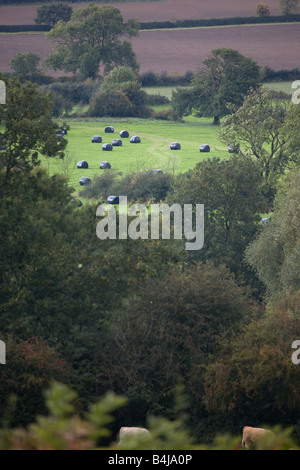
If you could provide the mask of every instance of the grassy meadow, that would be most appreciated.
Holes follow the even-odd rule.
[[[71,128],[66,136],[68,141],[67,150],[67,164],[65,170],[57,159],[42,159],[42,163],[48,170],[50,174],[67,172],[75,194],[82,188],[79,183],[80,177],[85,176],[92,178],[102,172],[99,167],[101,161],[110,161],[111,169],[125,174],[129,172],[148,170],[158,168],[165,172],[178,173],[191,169],[202,159],[216,157],[224,159],[230,156],[226,145],[219,141],[218,137],[219,127],[212,124],[212,119],[197,118],[193,116],[186,116],[183,122],[177,122],[161,120],[130,118],[71,118],[65,119]],[[103,151],[101,146],[105,143],[111,143],[113,138],[120,138],[121,130],[128,130],[129,138],[122,138],[122,147],[113,147],[113,151]],[[145,91],[149,94],[159,94],[171,98],[174,87],[164,87],[145,87]],[[278,91],[291,91],[291,82],[276,82],[265,85]],[[76,169],[76,163],[81,160],[86,160],[89,165],[89,169]],[[199,148],[203,144],[210,144],[210,153],[200,153]],[[130,136],[138,135],[142,142],[137,144],[130,143]],[[173,142],[180,142],[181,150],[171,150],[169,145]],[[95,135],[100,135],[103,143],[92,143],[91,139]],[[105,126],[114,126],[114,133],[104,133]],[[153,107],[157,110],[162,109],[170,106],[168,105]]]
[[[67,169],[70,183],[76,192],[83,188],[79,184],[79,177],[86,176],[91,178],[106,170],[100,170],[100,161],[110,161],[111,169],[123,173],[153,169],[158,168],[171,173],[183,172],[193,168],[201,159],[211,157],[227,158],[229,155],[227,147],[218,140],[218,127],[212,125],[212,120],[189,118],[182,123],[158,120],[132,119],[85,119],[79,120],[71,119],[67,121],[71,128],[66,136],[68,141],[67,150],[67,158],[70,162]],[[122,146],[118,147],[114,146],[112,151],[102,151],[103,143],[111,143],[113,138],[120,138],[121,130],[128,130],[129,138],[122,138]],[[63,172],[60,163],[57,159],[44,159],[43,164],[49,171],[49,175]],[[81,160],[86,160],[89,165],[89,169],[76,169],[76,163]],[[199,151],[200,144],[210,144],[210,153],[203,153]],[[178,142],[182,145],[180,150],[171,150],[169,145],[173,142]],[[141,138],[141,143],[130,143],[130,137],[137,135]],[[91,139],[95,135],[101,135],[102,143],[92,143]],[[105,133],[104,128],[109,125],[114,127],[114,133]]]

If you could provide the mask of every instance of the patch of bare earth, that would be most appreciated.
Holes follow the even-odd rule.
[[[130,18],[139,18],[141,22],[154,21],[162,21],[180,19],[222,18],[223,17],[246,16],[253,16],[255,7],[259,0],[162,0],[160,1],[145,2],[107,3],[99,3],[99,6],[110,5],[115,7],[120,10],[125,21]],[[36,11],[41,5],[32,5],[0,6],[0,24],[33,24],[36,17]],[[272,15],[279,15],[278,0],[268,0],[267,3]],[[74,9],[88,5],[87,3],[80,3],[71,5]]]
[[[238,50],[243,54],[258,62],[262,66],[269,66],[275,70],[300,68],[300,51],[299,46],[300,24],[280,24],[276,25],[266,25],[236,26],[217,28],[175,29],[171,30],[141,31],[138,37],[131,40],[139,64],[141,74],[150,71],[159,73],[163,71],[177,73],[181,75],[188,71],[194,71],[198,69],[204,59],[208,57],[212,49],[223,47],[230,47]],[[0,61],[0,72],[9,71],[9,62],[16,53],[32,51],[43,58],[52,51],[51,41],[42,33],[36,34],[1,34]]]
[[[271,25],[251,25],[187,29],[159,30],[140,31],[138,38],[130,38],[140,66],[140,73],[151,71],[160,73],[164,71],[183,74],[187,71],[197,70],[213,49],[221,47],[230,47],[253,59],[263,66],[269,66],[275,70],[300,68],[300,50],[299,46],[300,24],[275,24]],[[118,3],[109,4],[120,9],[125,21],[129,18],[136,17],[143,21],[220,17],[241,16],[252,16],[258,0],[161,0],[163,1]],[[42,33],[28,34],[0,34],[0,71],[10,71],[9,62],[17,54],[31,51],[43,58],[53,50],[50,40]],[[34,6],[0,6],[0,24],[33,24],[39,4]],[[272,14],[279,14],[278,0],[268,0],[268,4]],[[88,4],[82,3],[71,6],[78,8]]]

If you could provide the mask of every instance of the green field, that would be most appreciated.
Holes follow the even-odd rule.
[[[212,119],[200,119],[192,116],[184,117],[184,122],[178,122],[149,119],[125,118],[77,118],[67,119],[70,129],[66,137],[68,141],[67,153],[72,162],[69,167],[75,167],[69,176],[69,181],[77,193],[82,187],[79,183],[80,176],[88,176],[92,178],[104,171],[99,168],[100,162],[104,160],[111,163],[112,169],[124,174],[129,172],[149,170],[159,168],[166,172],[177,173],[183,172],[193,168],[201,159],[216,157],[223,159],[229,157],[227,146],[218,140],[219,127],[212,125]],[[129,138],[122,139],[123,145],[119,147],[113,147],[113,151],[102,151],[103,143],[111,143],[113,138],[120,138],[120,131],[126,129],[129,133]],[[42,165],[49,169],[49,175],[63,172],[56,159],[42,160]],[[174,87],[148,87],[144,90],[150,94],[160,94],[170,98]],[[273,89],[286,91],[291,90],[291,82],[275,82],[266,85]],[[76,169],[76,163],[81,160],[86,160],[89,165],[89,169]],[[200,144],[210,144],[211,153],[200,153],[199,148]],[[130,136],[138,135],[141,139],[141,144],[130,144]],[[171,150],[169,145],[173,142],[178,142],[182,145],[180,150]],[[91,140],[94,135],[101,135],[102,143],[92,143]],[[111,134],[104,132],[105,126],[113,125],[115,132]]]
[[[278,82],[270,82],[265,84],[266,86],[272,90],[277,91],[282,91],[288,94],[291,94],[296,90],[292,89],[292,83],[294,82],[290,81],[286,82],[287,81],[280,81]]]
[[[149,94],[153,94],[153,95],[157,94],[163,96],[165,96],[170,99],[172,98],[172,91],[177,89],[178,88],[184,88],[181,86],[156,86],[151,87],[143,87],[144,90]],[[292,88],[292,81],[276,81],[272,82],[267,82],[262,84],[272,90],[278,91],[282,91],[290,94],[294,91]]]
[[[229,154],[226,146],[218,140],[218,127],[212,125],[212,120],[198,119],[190,117],[183,123],[165,121],[138,119],[112,119],[68,120],[70,128],[66,137],[68,141],[67,150],[68,154],[76,164],[79,160],[86,160],[89,165],[88,169],[74,169],[70,176],[70,182],[76,191],[82,188],[79,184],[79,177],[84,176],[92,177],[104,171],[99,168],[100,162],[104,160],[110,162],[113,169],[123,173],[159,168],[166,172],[183,172],[193,168],[201,159],[212,157],[228,158]],[[113,147],[113,151],[102,151],[103,143],[111,143],[113,138],[120,138],[120,131],[126,129],[129,133],[129,138],[122,138],[122,147]],[[57,160],[53,159],[43,160],[43,166],[49,169],[49,174],[62,173]],[[200,153],[199,148],[200,144],[210,144],[210,153]],[[182,145],[180,150],[171,150],[169,145],[173,142],[178,142]],[[139,135],[141,143],[130,143],[130,136]],[[92,143],[91,140],[94,135],[101,135],[102,143]],[[105,133],[104,128],[109,125],[114,126],[114,133]]]

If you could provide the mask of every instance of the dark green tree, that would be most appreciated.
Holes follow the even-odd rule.
[[[43,5],[37,9],[37,18],[35,19],[35,23],[40,24],[44,24],[48,25],[52,27],[59,21],[66,22],[70,20],[72,13],[72,7],[68,3],[62,2],[52,2],[48,5]]]
[[[172,99],[175,111],[182,113],[182,115],[187,115],[193,113],[200,117],[212,117],[214,124],[219,124],[221,117],[225,116],[231,112],[229,104],[234,105],[238,107],[242,104],[244,95],[246,95],[250,88],[255,88],[259,85],[260,79],[260,68],[256,62],[249,58],[244,56],[237,51],[229,48],[220,48],[212,51],[211,56],[203,61],[203,65],[199,72],[192,81],[190,91],[185,91],[178,90],[173,93]]]
[[[6,104],[0,106],[0,124],[3,128],[3,132],[0,136],[0,168],[4,168],[7,177],[12,169],[19,170],[30,170],[39,163],[39,158],[40,154],[49,157],[63,157],[65,148],[67,143],[66,139],[57,139],[56,132],[58,125],[52,119],[52,101],[49,96],[43,94],[36,85],[30,82],[22,83],[20,79],[15,77],[7,78],[3,77],[6,87]],[[3,185],[4,180],[0,181]]]
[[[293,94],[292,99],[292,104],[288,108],[286,113],[285,120],[283,128],[283,134],[285,138],[288,143],[288,152],[294,159],[299,155],[300,139],[300,88],[300,83],[296,81],[294,85],[298,85]]]
[[[41,58],[36,54],[32,52],[26,53],[19,53],[14,56],[10,62],[10,67],[16,74],[21,76],[25,79],[33,79],[41,74],[41,70],[39,69],[39,65]]]
[[[183,382],[190,402],[189,414],[195,419],[201,411],[201,404],[203,389],[203,373],[211,355],[215,355],[218,339],[222,335],[229,336],[232,331],[237,331],[253,317],[257,316],[257,308],[250,298],[248,289],[239,287],[234,279],[224,267],[217,268],[210,262],[180,269],[174,267],[167,275],[163,275],[158,279],[149,280],[146,284],[136,291],[135,296],[124,302],[121,308],[109,313],[109,328],[106,336],[107,340],[103,350],[98,352],[98,371],[117,393],[125,394],[130,400],[135,420],[141,422],[146,414],[167,414],[172,407],[173,395],[178,383]]]
[[[283,301],[293,296],[298,309],[300,308],[300,301],[296,299],[299,292],[300,272],[300,213],[299,209],[300,205],[300,172],[297,168],[287,176],[280,186],[280,189],[275,200],[275,209],[271,220],[266,223],[256,238],[249,246],[246,251],[246,258],[248,263],[256,270],[261,281],[266,285],[267,291],[267,299],[271,304],[276,305]]]
[[[239,149],[239,154],[245,157],[254,157],[261,172],[264,178],[264,191],[266,195],[269,194],[272,202],[276,189],[276,185],[279,178],[289,169],[293,168],[300,160],[300,156],[298,151],[294,151],[290,144],[289,133],[285,131],[288,106],[285,102],[279,102],[272,100],[272,95],[264,86],[255,91],[253,89],[245,98],[242,106],[229,116],[224,119],[219,135],[220,140],[238,147]]]
[[[142,88],[133,71],[127,67],[123,66],[115,67],[105,76],[101,85],[101,90],[92,97],[90,103],[90,107],[88,113],[94,116],[112,115],[115,116],[126,116],[149,117],[151,113],[150,109],[147,106],[147,94]]]
[[[273,311],[263,318],[253,321],[238,334],[234,334],[231,338],[222,341],[204,374],[204,402],[213,422],[223,423],[218,432],[241,433],[243,426],[249,424],[255,427],[275,426],[280,425],[284,428],[294,427],[299,442],[299,421],[300,399],[299,393],[300,379],[300,372],[299,365],[293,363],[292,358],[293,352],[292,345],[300,333],[300,320],[291,315],[287,308],[276,312]]]
[[[135,70],[139,69],[131,43],[127,40],[123,40],[126,36],[130,37],[138,35],[139,27],[139,22],[134,19],[129,19],[125,25],[123,18],[119,10],[110,6],[99,7],[95,4],[91,4],[84,8],[80,8],[74,11],[70,20],[66,23],[59,22],[54,27],[47,35],[55,43],[54,52],[47,57],[45,61],[45,66],[57,70],[63,70],[66,72],[72,72],[74,75],[79,73],[82,78],[95,78],[99,73],[99,67],[104,68],[104,72],[106,73],[116,66],[126,66]]]
[[[6,425],[7,427],[18,426],[30,423],[33,418],[46,412],[44,401],[44,391],[54,381],[67,384],[73,384],[72,378],[74,378],[71,365],[57,354],[54,347],[50,347],[46,341],[35,337],[30,338],[24,341],[20,340],[17,337],[11,336],[6,341],[6,354],[9,367],[1,367],[0,372],[0,393],[1,401],[0,408],[2,420],[2,426]],[[7,422],[3,423],[6,418]]]
[[[284,15],[289,15],[297,13],[299,6],[299,0],[279,0],[279,5],[281,14]]]
[[[260,17],[270,16],[270,11],[268,5],[264,3],[258,3],[255,8],[254,13]]]
[[[174,183],[173,192],[170,196],[171,202],[183,204],[204,204],[204,245],[202,249],[195,252],[191,252],[190,257],[203,261],[212,260],[217,264],[224,264],[238,277],[246,276],[248,280],[252,279],[253,271],[251,274],[243,261],[243,255],[247,245],[254,237],[259,226],[261,214],[266,208],[266,201],[261,192],[262,178],[256,164],[249,158],[243,158],[236,155],[226,160],[214,159],[207,159],[197,164],[193,171],[177,176]]]

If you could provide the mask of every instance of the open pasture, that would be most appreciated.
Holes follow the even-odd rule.
[[[211,125],[212,120],[188,118],[182,123],[137,119],[124,119],[102,118],[90,120],[69,120],[70,129],[66,137],[68,141],[67,150],[68,155],[73,161],[71,166],[75,164],[75,169],[70,173],[69,182],[74,188],[76,192],[82,188],[79,183],[79,179],[83,176],[94,177],[104,171],[117,171],[123,173],[156,169],[161,169],[165,172],[177,173],[186,171],[193,168],[201,159],[214,157],[229,158],[228,148],[218,140],[218,127]],[[105,143],[111,143],[112,139],[119,138],[121,130],[128,130],[129,138],[122,138],[122,147],[113,147],[113,151],[104,151],[101,146]],[[57,159],[42,160],[42,165],[49,169],[50,174],[62,172]],[[112,170],[100,170],[100,161],[110,161]],[[80,169],[76,168],[77,161],[87,160],[89,169]],[[210,153],[200,152],[199,147],[203,144],[210,144]],[[171,150],[169,145],[173,142],[180,142],[181,150]],[[130,143],[130,137],[137,135],[141,138],[141,143]],[[103,143],[92,143],[93,135],[100,135]],[[114,127],[114,133],[105,133],[104,128],[110,125]]]

